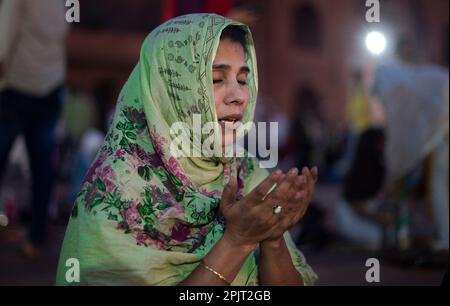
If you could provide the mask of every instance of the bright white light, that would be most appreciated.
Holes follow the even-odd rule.
[[[385,49],[386,45],[386,39],[384,35],[382,33],[378,32],[370,32],[366,37],[365,41],[367,49],[372,53],[372,54],[377,55],[381,54]]]

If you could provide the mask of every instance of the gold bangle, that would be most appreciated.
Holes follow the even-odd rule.
[[[230,282],[222,275],[218,272],[213,269],[207,265],[202,261],[200,263],[202,267],[203,267],[214,274],[215,275],[223,281],[228,285],[230,285]]]

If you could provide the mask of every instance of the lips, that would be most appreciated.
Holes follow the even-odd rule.
[[[231,115],[224,116],[218,119],[218,120],[222,127],[224,127],[228,129],[236,129],[241,125],[242,117],[244,117],[240,114],[229,114]]]
[[[234,114],[232,114],[219,118],[219,121],[224,121],[231,122],[242,121],[242,115],[238,113]]]

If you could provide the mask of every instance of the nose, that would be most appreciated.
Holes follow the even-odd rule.
[[[246,89],[236,81],[231,84],[227,88],[227,93],[225,103],[228,104],[235,104],[240,105],[244,104],[247,98]]]

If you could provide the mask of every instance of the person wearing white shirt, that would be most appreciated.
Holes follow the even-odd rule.
[[[20,133],[24,136],[28,152],[32,177],[32,194],[31,205],[32,215],[28,238],[24,248],[26,254],[32,256],[37,254],[40,246],[45,243],[48,205],[52,187],[52,154],[54,147],[54,130],[59,116],[62,100],[66,70],[65,39],[68,33],[69,26],[65,19],[65,8],[63,0],[2,0],[0,4],[0,175],[4,173],[10,150],[16,138]]]

